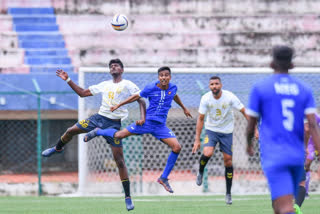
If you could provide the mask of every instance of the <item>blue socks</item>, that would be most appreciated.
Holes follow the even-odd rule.
[[[119,130],[113,129],[99,129],[98,131],[97,129],[96,135],[99,136],[105,136],[112,137],[113,139],[114,134]]]
[[[171,151],[171,153],[170,153],[168,158],[167,163],[163,172],[161,176],[161,178],[163,178],[167,179],[167,178],[172,170],[179,155],[179,153],[174,153],[176,152]]]

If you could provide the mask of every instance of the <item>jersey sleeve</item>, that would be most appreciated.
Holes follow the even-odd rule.
[[[244,108],[244,106],[239,99],[239,98],[232,93],[232,104],[233,108],[237,109],[238,110],[242,110],[240,109]]]
[[[305,110],[304,111],[305,115],[313,113],[316,113],[316,107],[314,99],[312,93],[310,89],[308,89],[306,97],[305,108]]]
[[[141,89],[139,96],[140,94],[140,97],[148,98],[150,94],[151,90],[152,92],[152,87],[149,85],[147,85],[142,91]]]
[[[129,83],[127,87],[128,87],[128,92],[129,90],[130,95],[137,94],[141,91],[140,90],[138,86],[132,82],[130,81],[127,82]]]
[[[258,88],[255,86],[254,86],[251,91],[249,98],[249,104],[247,109],[246,110],[246,114],[253,117],[259,117],[261,112],[260,111],[261,99],[258,92]]]
[[[208,109],[206,98],[205,96],[202,96],[200,103],[198,112],[201,114],[207,114],[205,113],[209,110]]]
[[[100,84],[90,86],[89,89],[92,95],[95,95],[103,92],[104,86],[104,82],[103,82],[99,83]]]

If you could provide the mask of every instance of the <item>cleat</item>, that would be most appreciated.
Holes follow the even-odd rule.
[[[227,205],[231,205],[232,203],[232,199],[231,194],[226,194],[225,199]]]
[[[295,214],[303,214],[300,209],[300,207],[296,204],[294,204],[294,206]]]
[[[198,172],[197,174],[196,183],[199,187],[200,185],[201,187],[203,178],[203,173]]]
[[[86,142],[90,141],[91,140],[97,136],[97,132],[99,129],[100,128],[95,128],[95,129],[89,132],[84,136],[83,141]]]
[[[162,185],[165,189],[167,191],[171,193],[173,193],[173,191],[171,187],[168,182],[168,179],[160,177],[161,178],[158,178],[157,182]]]
[[[131,199],[131,197],[126,197],[128,198],[125,198],[126,207],[128,211],[133,210],[134,209],[134,205]]]
[[[55,145],[54,147],[50,148],[47,149],[42,152],[42,156],[45,157],[49,157],[54,154],[57,153],[62,153],[64,149],[63,148],[60,150],[56,150],[56,149]]]

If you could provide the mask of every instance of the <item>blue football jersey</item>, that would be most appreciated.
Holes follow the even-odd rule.
[[[260,117],[261,121],[260,128],[260,147],[262,164],[265,166],[284,163],[303,164],[304,158],[304,146],[303,142],[304,138],[304,118],[305,114],[314,113],[316,112],[315,103],[312,95],[312,91],[302,83],[288,74],[275,74],[254,85],[250,95],[249,106],[247,112],[249,116]]]
[[[167,90],[163,90],[158,87],[157,88],[157,84],[161,82],[160,81],[156,81],[149,84],[140,92],[140,96],[148,99],[149,101],[149,105],[146,112],[146,120],[148,120],[157,121],[161,123],[165,123],[167,118],[168,112],[171,107],[171,104],[173,99],[177,92],[177,87],[175,84],[169,83],[169,86]]]

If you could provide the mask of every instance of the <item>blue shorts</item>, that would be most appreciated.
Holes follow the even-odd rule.
[[[206,135],[205,137],[203,146],[206,147],[216,147],[216,146],[219,141],[220,145],[220,150],[225,153],[232,156],[232,147],[233,137],[233,133],[228,134],[211,131],[206,129]]]
[[[98,114],[94,114],[87,119],[83,120],[80,121],[76,124],[78,128],[87,132],[88,132],[98,127],[98,128],[105,129],[109,129],[113,128],[119,130],[120,130],[121,126],[121,121],[115,121],[113,120]],[[116,140],[115,142],[114,138],[103,136],[106,140],[108,144],[111,144],[111,146],[118,147],[122,147],[122,143],[121,140]]]
[[[153,121],[148,120],[141,126],[134,123],[133,123],[126,127],[126,128],[130,133],[139,134],[137,135],[147,134],[151,134],[159,140],[169,138],[176,138],[175,134],[167,127],[165,123],[161,123]]]
[[[293,166],[295,165],[273,165],[275,166],[264,167],[263,170],[266,177],[267,178],[272,200],[274,200],[282,196],[288,195],[292,194],[295,198],[297,196],[299,184],[303,175],[304,170],[304,166],[303,165],[299,165]]]

